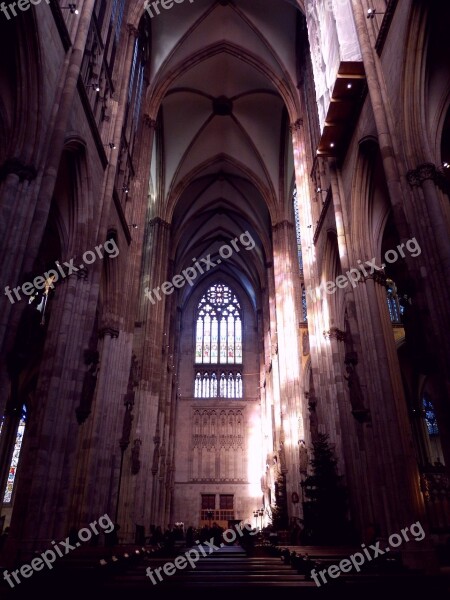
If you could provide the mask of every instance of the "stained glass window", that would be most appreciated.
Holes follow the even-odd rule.
[[[400,304],[398,292],[397,287],[392,279],[386,279],[387,302],[391,323],[401,323],[404,311],[404,307]]]
[[[7,483],[3,501],[5,503],[11,503],[15,479],[17,471],[22,443],[25,428],[26,418],[26,407],[23,405],[21,419],[20,420],[16,436],[12,459],[10,465]]]
[[[423,399],[423,405],[425,420],[429,436],[438,436],[439,432],[435,413],[433,405],[431,401],[425,396]]]
[[[198,371],[195,378],[194,397],[198,398],[201,397],[202,391],[202,384],[201,375]]]
[[[213,398],[217,397],[226,398],[243,398],[243,390],[242,373],[228,372],[226,373],[222,371],[218,379],[216,372],[206,372],[202,374],[197,371],[194,386],[194,398]]]
[[[212,373],[211,377],[210,392],[210,396],[213,397],[217,397],[217,377],[215,373]]]
[[[304,286],[302,288],[302,317],[303,321],[307,321],[307,307],[306,294],[306,290]]]
[[[120,34],[120,30],[123,18],[125,4],[125,0],[114,0],[113,5],[111,16],[111,23],[113,24],[114,28],[116,41],[118,42]]]
[[[236,364],[242,364],[242,325],[239,300],[229,287],[219,282],[209,287],[199,303],[198,307],[196,329],[196,339],[195,362],[199,364],[219,363]]]
[[[226,397],[227,391],[227,385],[225,373],[221,373],[220,380],[220,390],[219,390],[221,398],[222,397]]]
[[[294,187],[293,196],[293,203],[295,223],[297,244],[298,260],[299,263],[300,273],[303,274],[303,270],[302,247],[301,242],[300,223],[299,210],[298,206],[297,191],[296,187]]]
[[[242,377],[240,373],[237,373],[236,376],[236,397],[238,398],[242,398],[243,396],[243,392]]]

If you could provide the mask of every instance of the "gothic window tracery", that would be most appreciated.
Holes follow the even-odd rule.
[[[196,335],[196,347],[195,360],[196,364],[242,364],[242,331],[241,308],[237,297],[229,287],[221,283],[217,283],[210,286],[200,301],[197,310]]]

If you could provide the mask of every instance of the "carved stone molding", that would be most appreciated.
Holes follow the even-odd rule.
[[[306,475],[307,473],[309,461],[308,458],[308,451],[305,443],[303,439],[298,442],[299,446],[299,472]]]
[[[140,458],[140,450],[142,443],[140,439],[135,439],[133,445],[131,453],[131,474],[136,475],[139,473],[141,465]]]
[[[96,387],[98,371],[99,369],[99,352],[89,349],[84,350],[84,363],[88,368],[84,377],[80,403],[78,407],[75,410],[77,421],[80,425],[85,422],[91,412],[92,403]]]
[[[139,362],[136,356],[133,351],[131,361],[129,377],[128,386],[128,392],[132,392],[139,385],[140,381],[141,372]]]
[[[131,426],[132,428],[133,416],[130,409],[125,410],[123,423],[122,436],[119,442],[120,447],[123,452],[126,450],[130,442]]]
[[[303,356],[306,356],[310,354],[310,349],[309,336],[308,332],[303,332],[302,337],[302,350]]]
[[[356,352],[351,351],[346,353],[345,358],[345,362],[347,374],[343,378],[347,381],[352,411],[351,409],[352,414],[357,421],[361,423],[371,422],[370,412],[366,407],[364,401],[363,392],[358,373],[356,368],[358,363],[358,356]]]
[[[324,338],[327,339],[335,339],[338,341],[345,341],[346,339],[346,333],[343,331],[335,327],[331,327],[328,331],[323,331]]]
[[[11,159],[7,159],[0,168],[0,181],[4,180],[8,175],[13,174],[17,175],[22,183],[23,180],[31,181],[37,177],[37,171],[35,167],[31,165],[27,165],[18,159],[13,158]]]

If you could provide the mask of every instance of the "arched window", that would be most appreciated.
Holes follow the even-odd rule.
[[[437,418],[433,402],[426,390],[422,395],[421,406],[421,414],[423,421],[424,428],[422,429],[426,432],[425,445],[425,459],[427,462],[427,466],[442,468],[444,463],[440,434]]]
[[[387,301],[390,318],[392,323],[401,323],[401,319],[403,312],[403,307],[400,305],[398,296],[397,287],[392,279],[386,279]]]
[[[302,320],[306,322],[307,320],[307,305],[306,294],[306,290],[304,286],[302,286]]]
[[[423,404],[424,416],[428,434],[431,437],[439,435],[439,432],[435,413],[433,405],[429,398],[425,395],[423,398]]]
[[[194,397],[197,398],[243,398],[243,389],[242,374],[239,372],[229,371],[227,372],[221,371],[218,379],[216,372],[204,372],[203,375],[199,372],[196,373],[194,387]]]
[[[26,422],[26,408],[24,404],[22,410],[22,414],[17,431],[13,453],[8,474],[8,478],[3,500],[4,504],[11,503],[14,486],[19,460],[22,443]]]
[[[227,286],[221,283],[217,283],[210,286],[198,304],[196,327],[196,341],[195,364],[215,364],[219,363],[236,364],[242,364],[242,331],[241,310],[239,302],[233,291]]]
[[[299,264],[300,274],[303,275],[303,266],[302,249],[300,227],[300,220],[297,193],[297,189],[295,185],[293,193],[293,205],[295,222],[296,234],[297,245],[298,259]]]

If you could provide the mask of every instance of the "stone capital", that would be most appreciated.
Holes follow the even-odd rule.
[[[35,167],[31,165],[27,165],[19,159],[15,158],[11,158],[6,160],[0,167],[0,181],[4,180],[8,175],[13,174],[17,176],[21,182],[25,180],[31,181],[37,177],[37,171]]]
[[[159,217],[155,217],[149,221],[149,226],[152,227],[157,227],[157,226],[170,230],[170,224],[164,220]]]
[[[303,119],[299,118],[293,123],[291,123],[289,128],[291,133],[295,133],[293,132],[298,131],[303,127]]]
[[[386,273],[383,271],[375,271],[372,275],[371,277],[373,278],[374,282],[384,287],[386,287],[387,277]]]
[[[407,172],[406,176],[407,180],[411,187],[421,187],[424,182],[428,180],[432,181],[441,188],[444,192],[448,192],[450,186],[447,178],[442,170],[432,163],[423,163],[416,168]]]
[[[279,221],[279,222],[272,225],[272,229],[274,232],[278,232],[279,230],[288,229],[293,229],[295,225],[291,222],[287,220],[282,220],[284,221]]]
[[[78,279],[85,280],[87,279],[89,272],[86,266],[83,265],[82,267],[80,266],[75,274]]]
[[[137,28],[132,24],[128,23],[126,27],[130,35],[136,38],[138,37],[139,33]]]
[[[326,331],[323,331],[324,338],[327,339],[335,339],[338,341],[345,341],[346,337],[346,333],[343,331],[335,327],[333,327]]]
[[[143,121],[146,126],[153,129],[156,129],[157,123],[157,121],[147,114],[144,114],[143,117]]]
[[[99,336],[101,339],[109,335],[112,339],[117,338],[118,338],[119,334],[119,330],[111,326],[105,326],[101,328],[100,328],[98,334],[99,332]]]

